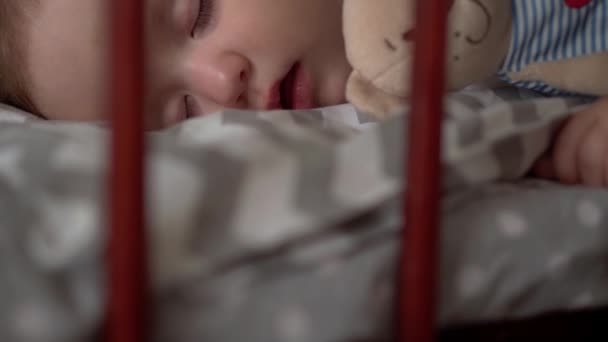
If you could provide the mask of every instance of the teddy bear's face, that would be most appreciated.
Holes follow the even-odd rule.
[[[449,21],[447,66],[448,72],[448,89],[459,89],[472,83],[481,81],[497,72],[500,68],[508,51],[511,42],[512,26],[512,2],[507,0],[456,0],[450,14]]]
[[[415,29],[415,0],[344,0],[344,29],[347,54],[353,68],[376,87],[389,94],[406,97],[410,92],[410,71],[413,61],[413,33]],[[511,1],[501,0],[450,0],[447,65],[448,69],[448,88],[457,88],[482,79],[497,71],[508,49],[511,31]]]

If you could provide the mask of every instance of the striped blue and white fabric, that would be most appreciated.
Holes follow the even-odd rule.
[[[608,0],[594,0],[588,5],[580,9],[574,9],[567,6],[564,0],[512,0],[514,22],[512,40],[508,55],[499,74],[503,79],[513,85],[538,91],[550,95],[568,94],[564,91],[552,87],[542,82],[515,81],[508,77],[508,73],[520,71],[530,64],[555,61],[608,51]]]

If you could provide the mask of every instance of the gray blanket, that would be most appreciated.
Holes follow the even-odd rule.
[[[229,111],[186,122],[170,129],[149,135],[148,214],[156,324],[152,328],[157,341],[344,341],[390,337],[397,247],[403,147],[403,117],[378,124],[349,105],[302,112],[251,112]],[[441,324],[534,315],[549,310],[606,304],[608,240],[604,214],[608,205],[605,191],[565,187],[550,183],[521,180],[533,162],[548,146],[555,126],[586,101],[579,99],[541,98],[509,88],[494,90],[473,90],[452,94],[446,102],[446,118],[443,131],[444,207],[442,235]],[[77,341],[89,339],[98,332],[104,308],[102,256],[105,238],[104,190],[107,131],[101,126],[39,121],[4,106],[0,111],[0,265],[0,341]]]

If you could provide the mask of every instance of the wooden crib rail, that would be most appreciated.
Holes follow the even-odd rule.
[[[402,234],[400,304],[400,341],[430,342],[434,340],[436,327],[436,290],[437,286],[439,226],[441,121],[443,113],[443,101],[445,78],[445,61],[447,16],[450,0],[417,0],[416,46],[415,50],[411,110],[409,122],[409,151],[406,157],[408,161],[406,170],[407,188],[404,198],[404,207],[405,223]]]
[[[111,57],[112,78],[110,96],[112,131],[110,172],[109,177],[110,191],[109,196],[110,222],[108,260],[108,309],[106,339],[113,342],[137,342],[146,340],[147,301],[146,244],[144,225],[144,177],[143,98],[144,73],[143,30],[143,0],[113,0],[107,3],[110,5],[112,46]]]

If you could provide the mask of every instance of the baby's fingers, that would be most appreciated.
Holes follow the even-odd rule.
[[[580,175],[582,183],[589,186],[605,186],[608,179],[606,176],[606,157],[608,154],[608,130],[600,126],[597,126],[590,130],[588,135],[585,138],[579,149],[576,161],[578,168],[578,174]]]
[[[557,180],[557,175],[555,169],[553,160],[551,154],[549,154],[542,157],[536,162],[532,171],[535,176],[546,179],[551,180]]]
[[[555,172],[558,179],[562,182],[572,184],[580,182],[582,179],[579,166],[579,151],[581,151],[585,138],[593,128],[596,123],[596,116],[588,113],[579,113],[567,123],[559,134],[558,138],[555,145],[553,157]],[[583,159],[587,160],[587,156]]]

